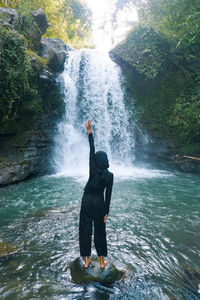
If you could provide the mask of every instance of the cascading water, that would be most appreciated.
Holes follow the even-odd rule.
[[[103,150],[107,152],[112,170],[116,164],[119,171],[119,166],[130,166],[132,160],[134,160],[134,139],[129,130],[128,113],[125,108],[124,101],[124,95],[122,85],[122,77],[120,68],[110,59],[108,54],[102,53],[95,50],[88,49],[79,51],[77,50],[70,52],[65,65],[65,69],[60,78],[62,82],[65,96],[66,111],[64,120],[58,126],[58,134],[56,138],[55,159],[55,166],[56,172],[71,176],[78,175],[85,175],[88,170],[88,144],[86,130],[83,123],[89,119],[93,119],[92,126],[95,138],[96,150]]]

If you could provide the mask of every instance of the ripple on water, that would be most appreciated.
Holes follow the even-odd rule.
[[[79,255],[78,238],[78,226],[80,205],[83,189],[83,184],[72,178],[60,177],[46,177],[31,180],[21,184],[2,189],[3,198],[0,199],[1,210],[0,211],[2,224],[0,233],[3,240],[20,248],[20,253],[8,257],[0,261],[0,298],[5,299],[17,299],[18,295],[23,299],[151,299],[176,299],[185,300],[199,299],[199,288],[200,246],[198,237],[200,229],[200,204],[196,177],[180,176],[173,173],[173,176],[131,179],[120,181],[116,180],[113,189],[113,194],[110,213],[107,224],[107,230],[109,257],[119,268],[125,270],[126,277],[112,286],[106,287],[96,283],[81,285],[75,285],[71,280],[69,268],[69,263]]]

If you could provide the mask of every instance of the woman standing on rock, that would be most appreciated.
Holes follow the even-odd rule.
[[[88,268],[90,264],[91,246],[92,226],[92,222],[94,222],[94,242],[97,254],[100,258],[100,268],[104,269],[107,262],[104,258],[107,254],[106,228],[105,224],[108,217],[113,181],[113,174],[108,171],[109,165],[107,154],[103,151],[99,151],[95,153],[94,141],[91,129],[91,124],[92,120],[89,120],[85,125],[87,129],[89,141],[90,149],[90,158],[89,165],[90,169],[89,174],[89,179],[85,187],[81,207],[79,225],[79,236],[80,254],[84,257],[85,261],[84,268]],[[104,199],[104,190],[105,192],[105,202]]]

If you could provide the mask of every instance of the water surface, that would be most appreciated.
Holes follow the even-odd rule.
[[[115,263],[117,267],[125,271],[126,277],[111,286],[106,286],[96,283],[78,285],[72,282],[68,264],[79,255],[78,238],[78,223],[80,206],[83,189],[85,183],[84,179],[71,177],[47,176],[30,180],[0,189],[0,237],[3,241],[19,247],[19,253],[0,260],[0,299],[182,299],[199,299],[198,286],[200,282],[200,241],[199,237],[200,227],[200,198],[199,177],[193,175],[175,174],[163,172],[158,172],[156,177],[152,170],[152,176],[137,176],[123,179],[115,178],[110,213],[107,223],[108,253],[108,259]],[[92,253],[96,255],[94,248]]]

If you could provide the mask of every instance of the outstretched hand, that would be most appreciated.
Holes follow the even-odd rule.
[[[87,121],[89,122],[84,124],[86,125],[85,126],[87,130],[87,131],[89,135],[92,131],[91,130],[91,125],[92,119]]]

